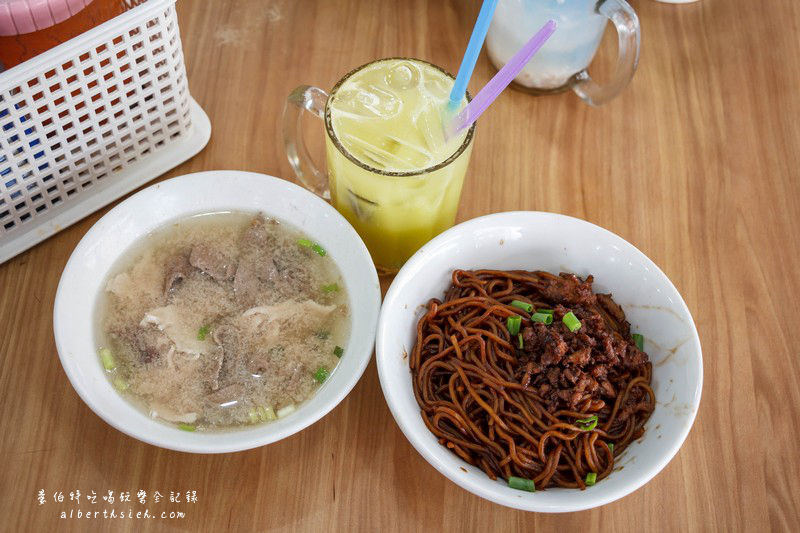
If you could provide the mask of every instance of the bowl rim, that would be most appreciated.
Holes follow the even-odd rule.
[[[381,309],[376,340],[376,364],[382,391],[393,417],[406,438],[425,460],[455,485],[480,497],[504,506],[525,511],[556,513],[581,511],[601,506],[622,498],[639,489],[654,477],[671,461],[685,441],[696,419],[702,394],[703,376],[702,352],[698,332],[692,315],[682,296],[669,278],[654,262],[636,247],[615,233],[583,219],[561,214],[542,211],[504,211],[481,216],[463,222],[445,231],[427,243],[408,260],[395,277],[385,295]],[[544,218],[567,221],[572,224],[585,225],[588,230],[597,232],[625,247],[664,280],[677,296],[676,303],[688,319],[690,334],[689,341],[697,358],[688,363],[697,377],[697,386],[692,395],[691,410],[687,422],[677,434],[668,450],[656,461],[649,464],[645,471],[627,485],[615,491],[579,492],[582,497],[575,502],[554,503],[544,504],[531,497],[516,498],[512,499],[493,490],[485,483],[461,475],[456,482],[457,470],[464,461],[453,455],[450,462],[441,462],[429,449],[429,445],[425,440],[430,434],[415,430],[406,420],[397,403],[401,395],[398,386],[391,384],[397,381],[387,368],[388,358],[393,356],[386,345],[388,333],[387,322],[391,307],[395,305],[411,271],[419,264],[424,264],[439,246],[458,234],[466,232],[474,234],[474,230],[490,224],[499,225],[499,221],[508,226],[521,219],[526,221],[532,218]],[[420,416],[417,410],[413,416]]]
[[[95,414],[111,426],[134,439],[162,448],[183,452],[216,454],[243,451],[273,443],[299,432],[315,423],[334,409],[351,391],[363,375],[372,357],[381,300],[380,286],[376,268],[363,241],[349,222],[327,202],[306,189],[286,180],[266,174],[234,170],[214,170],[185,174],[152,184],[121,201],[94,223],[73,249],[60,277],[53,308],[53,331],[57,352],[63,369],[76,393]],[[365,330],[371,333],[372,339],[360,353],[347,354],[358,359],[355,369],[322,405],[293,420],[287,417],[287,423],[272,431],[259,435],[252,431],[270,426],[266,424],[247,428],[205,433],[188,433],[177,430],[169,435],[154,436],[150,433],[134,431],[107,413],[106,409],[90,391],[91,385],[84,382],[78,372],[82,364],[67,355],[67,342],[63,328],[68,326],[70,305],[65,301],[69,273],[79,266],[78,259],[93,242],[102,238],[104,232],[133,205],[157,191],[162,195],[175,187],[185,187],[185,181],[228,179],[239,182],[242,191],[246,191],[248,181],[269,182],[274,186],[299,195],[309,202],[309,206],[327,214],[343,228],[345,237],[360,251],[359,256],[365,259],[363,276],[355,290],[363,292],[365,301],[370,302],[374,312],[366,313]],[[208,213],[208,209],[188,209],[176,215],[165,218],[159,223],[160,227],[195,214]],[[219,435],[230,436],[239,433],[244,437],[221,443]],[[125,247],[103,272],[106,276],[116,260],[130,248]],[[146,237],[146,230],[137,234],[136,241]],[[284,217],[277,217],[297,227],[297,223]],[[298,405],[298,412],[315,396]],[[268,208],[256,209],[270,216]],[[348,274],[337,264],[344,279]],[[118,400],[128,403],[121,395]],[[192,203],[186,198],[186,207]],[[355,327],[351,323],[351,335]],[[154,424],[163,424],[153,419]]]

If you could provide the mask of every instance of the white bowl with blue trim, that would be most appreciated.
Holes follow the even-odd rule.
[[[703,376],[701,348],[698,335],[690,312],[677,290],[664,273],[640,251],[620,237],[586,221],[558,214],[538,212],[504,212],[473,219],[449,229],[422,247],[400,270],[384,298],[378,329],[376,348],[377,367],[384,395],[396,421],[409,441],[430,464],[457,485],[485,499],[516,509],[541,512],[567,512],[585,510],[612,502],[640,488],[662,470],[678,451],[688,434],[699,407]],[[466,463],[440,444],[424,424],[413,391],[408,359],[415,342],[415,328],[430,298],[442,299],[454,269],[517,269],[575,273],[580,276],[594,275],[595,292],[611,293],[624,310],[633,330],[645,335],[645,349],[653,363],[652,386],[656,395],[656,408],[646,425],[643,437],[632,443],[617,459],[615,470],[606,478],[585,490],[552,488],[531,493],[510,488],[503,480],[493,481],[481,470]]]
[[[280,440],[309,426],[329,412],[350,392],[362,375],[372,355],[380,303],[380,288],[376,271],[366,246],[349,223],[329,204],[305,189],[276,177],[241,171],[212,171],[186,175],[155,184],[135,194],[112,209],[91,228],[75,248],[62,274],[54,305],[54,331],[56,344],[63,368],[77,393],[96,414],[115,428],[139,440],[168,449],[199,453],[220,453],[249,449]],[[324,247],[339,269],[348,294],[351,324],[350,336],[344,353],[335,370],[310,399],[300,404],[294,412],[271,423],[225,431],[190,433],[155,420],[120,395],[106,376],[97,353],[94,310],[111,268],[126,250],[150,233],[172,222],[196,214],[226,211],[259,212],[290,224]]]

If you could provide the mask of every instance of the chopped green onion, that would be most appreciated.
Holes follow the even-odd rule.
[[[330,336],[330,332],[326,331],[319,331],[315,333],[316,337],[321,340],[327,340]]]
[[[333,352],[336,357],[341,358],[344,352],[344,349],[341,347],[337,345],[334,349]]]
[[[272,407],[267,407],[259,406],[257,409],[259,417],[262,421],[268,421],[275,420],[277,417]]]
[[[523,341],[523,337],[521,333],[518,334],[518,339],[519,349],[523,349],[524,347]]]
[[[179,429],[185,431],[189,432],[193,432],[196,431],[196,426],[192,424],[183,423],[179,423],[178,426]]]
[[[576,423],[582,431],[589,431],[594,430],[598,423],[598,415],[591,415],[590,417],[583,419],[576,420]]]
[[[337,283],[331,283],[333,284],[324,285],[322,286],[322,290],[327,293],[335,292],[339,292],[339,287]]]
[[[263,422],[275,420],[277,416],[273,408],[269,407],[258,406],[250,410],[248,414],[250,421],[254,424],[259,422]]]
[[[608,447],[612,454],[613,456],[614,444],[609,442]]]
[[[319,255],[324,257],[327,253],[326,250],[317,243],[305,238],[301,238],[296,241],[298,245],[308,248],[310,248]]]
[[[118,376],[113,379],[113,385],[117,390],[121,392],[126,390],[129,388],[129,384],[126,380],[119,376]]]
[[[204,341],[210,331],[210,327],[209,325],[205,325],[201,327],[200,327],[197,334],[197,340]]]
[[[517,300],[513,300],[511,303],[511,306],[518,308],[525,311],[525,312],[530,313],[533,311],[533,305],[528,303]]]
[[[531,321],[542,323],[547,325],[552,324],[553,320],[553,315],[551,314],[541,313],[537,312],[531,316]]]
[[[314,379],[319,383],[322,383],[329,377],[330,373],[325,367],[319,367],[313,374]]]
[[[516,335],[519,333],[521,325],[521,317],[517,315],[507,317],[507,328],[511,335]]]
[[[563,316],[562,321],[571,332],[574,332],[580,329],[581,323],[571,310]]]
[[[538,309],[537,308],[536,313],[543,314],[547,314],[552,315],[554,314],[554,310],[552,309]]]
[[[116,368],[116,363],[111,351],[107,348],[101,348],[99,351],[99,355],[104,368],[109,371]]]
[[[511,476],[508,479],[508,483],[509,487],[520,490],[524,490],[530,492],[535,492],[535,485],[533,480]]]
[[[290,414],[295,411],[296,408],[294,404],[290,404],[286,406],[285,406],[277,411],[277,414],[278,418],[282,418]]]
[[[640,334],[636,333],[632,334],[633,339],[635,343],[635,344],[639,350],[643,350],[644,342],[644,336]]]
[[[597,474],[594,472],[589,472],[591,473],[587,473],[586,477],[585,482],[587,486],[593,486],[596,482]]]

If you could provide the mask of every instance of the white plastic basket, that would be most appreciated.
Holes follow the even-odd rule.
[[[174,0],[130,0],[130,4],[140,4],[123,14],[0,75],[0,264],[196,154],[207,142],[211,134],[208,118],[189,93]]]

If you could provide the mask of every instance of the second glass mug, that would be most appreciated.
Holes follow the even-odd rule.
[[[283,135],[288,159],[299,181],[308,189],[327,200],[350,222],[365,242],[380,273],[395,273],[415,251],[432,238],[454,224],[464,178],[471,154],[475,125],[471,126],[459,143],[446,145],[455,147],[441,161],[401,171],[389,170],[365,163],[363,153],[360,159],[346,147],[335,130],[330,106],[347,80],[364,69],[380,69],[385,61],[388,70],[409,65],[435,80],[442,101],[445,105],[454,78],[442,69],[424,61],[407,58],[389,58],[375,61],[355,69],[339,80],[329,94],[315,86],[299,86],[291,92],[285,105],[283,119]],[[328,173],[323,172],[315,165],[303,140],[302,114],[305,109],[324,121]],[[409,124],[390,124],[386,131],[400,137],[392,128],[409,128]],[[362,139],[358,141],[378,143],[379,139]],[[418,90],[424,91],[420,82]],[[467,95],[461,105],[469,99]]]
[[[571,88],[578,96],[591,105],[600,105],[615,97],[630,81],[636,69],[639,57],[641,36],[637,14],[625,0],[499,0],[486,40],[489,58],[497,68],[501,68],[537,29],[549,19],[555,20],[559,28],[514,80],[517,86],[536,94],[560,92]],[[618,58],[615,72],[610,82],[602,86],[593,81],[587,71],[599,45],[608,21],[613,22],[618,34]]]

